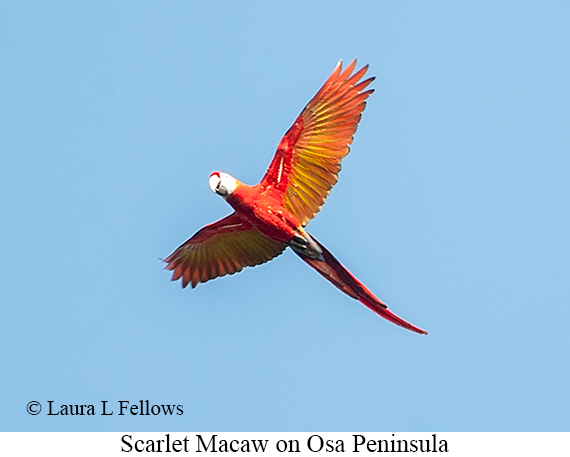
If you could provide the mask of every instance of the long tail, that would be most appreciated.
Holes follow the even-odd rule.
[[[387,305],[380,300],[359,281],[323,246],[313,238],[312,239],[319,247],[322,252],[322,260],[313,256],[309,256],[297,249],[293,249],[302,259],[338,288],[353,298],[358,300],[377,314],[399,326],[420,334],[427,334],[427,332],[405,321],[387,309]]]

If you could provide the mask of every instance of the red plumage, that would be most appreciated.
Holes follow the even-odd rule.
[[[329,251],[305,231],[304,227],[320,210],[338,178],[342,160],[347,154],[368,98],[374,90],[365,90],[375,78],[360,81],[368,69],[368,65],[353,73],[356,64],[356,59],[343,70],[341,61],[322,87],[304,109],[280,142],[275,155],[262,181],[257,186],[247,186],[225,173],[215,172],[210,176],[209,186],[230,204],[236,212],[203,228],[165,259],[166,269],[173,270],[173,280],[182,279],[182,286],[195,285],[217,277],[235,273],[247,266],[259,265],[279,255],[289,245],[304,261],[346,294],[358,300],[376,313],[399,326],[421,334],[427,333],[400,318],[388,310],[387,306],[349,272]]]

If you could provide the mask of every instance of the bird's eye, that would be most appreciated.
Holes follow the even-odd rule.
[[[214,173],[210,176],[209,181],[209,186],[211,190],[215,193],[217,193],[220,186],[221,181],[220,176],[216,173]]]

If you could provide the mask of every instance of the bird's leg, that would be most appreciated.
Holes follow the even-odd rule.
[[[289,242],[289,246],[296,252],[303,255],[313,259],[317,259],[324,262],[324,258],[322,254],[322,250],[320,247],[306,231],[301,228],[297,230],[297,232]]]

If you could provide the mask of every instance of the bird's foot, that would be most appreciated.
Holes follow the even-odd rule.
[[[320,260],[321,261],[325,261],[325,260],[322,254],[322,250],[319,245],[305,230],[296,234],[293,237],[289,242],[289,246],[296,252],[300,254],[311,258]]]

